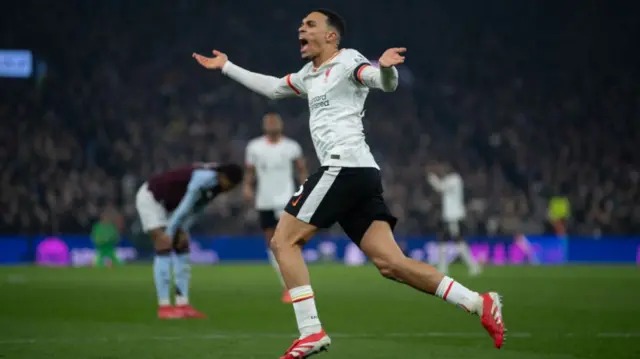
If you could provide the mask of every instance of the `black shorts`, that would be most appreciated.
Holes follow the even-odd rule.
[[[466,232],[466,229],[463,220],[459,220],[449,221],[441,220],[440,225],[440,239],[447,241],[459,241],[464,240],[464,236]]]
[[[311,175],[292,197],[284,210],[302,221],[313,225],[319,228],[328,228],[337,222],[348,236],[358,246],[364,234],[374,220],[387,221],[393,230],[397,220],[390,212],[384,201],[382,183],[379,170],[375,168],[322,167],[317,172]]]
[[[275,229],[279,219],[275,210],[258,210],[260,227],[262,230],[269,229]]]

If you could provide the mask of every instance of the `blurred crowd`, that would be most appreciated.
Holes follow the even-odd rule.
[[[367,2],[370,12],[363,18],[361,0],[331,5],[348,20],[345,44],[374,59],[389,46],[409,47],[403,85],[393,94],[372,93],[368,101],[365,124],[368,141],[382,169],[388,204],[399,219],[398,234],[434,233],[440,218],[440,198],[425,181],[426,166],[434,162],[451,163],[464,179],[470,232],[481,234],[541,233],[547,230],[547,202],[553,196],[566,196],[571,204],[568,233],[592,235],[640,233],[640,154],[640,83],[633,55],[607,56],[607,47],[630,48],[625,36],[583,31],[584,21],[605,21],[592,18],[602,11],[591,7],[564,17],[561,6],[550,12],[546,2],[515,4],[497,11],[490,1],[481,5],[469,0],[462,6],[447,6],[420,1],[399,9],[386,3]],[[229,1],[88,2],[77,0],[54,3],[44,13],[35,0],[9,6],[2,21],[15,29],[3,39],[7,47],[33,49],[41,71],[35,80],[2,80],[0,108],[0,164],[2,231],[6,233],[86,233],[107,205],[119,208],[135,232],[137,226],[134,199],[138,186],[151,174],[196,161],[243,161],[246,141],[261,134],[261,116],[268,111],[279,111],[285,121],[285,133],[302,144],[311,171],[319,165],[308,133],[307,103],[297,100],[269,102],[219,74],[202,69],[189,57],[193,51],[209,53],[214,47],[227,53],[232,61],[251,70],[282,76],[300,67],[296,29],[308,7],[290,0],[239,8]],[[233,234],[258,232],[256,213],[237,191],[216,199],[194,231]],[[535,20],[545,21],[545,28],[535,26]]]

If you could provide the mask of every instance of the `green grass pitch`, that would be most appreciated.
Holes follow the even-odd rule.
[[[640,270],[636,267],[491,267],[479,278],[468,278],[461,267],[453,267],[453,277],[477,291],[497,290],[504,295],[504,317],[510,333],[505,348],[497,351],[481,327],[478,319],[442,301],[380,277],[372,266],[349,268],[338,265],[313,265],[311,271],[320,317],[333,342],[331,350],[317,358],[347,359],[372,358],[457,358],[518,358],[598,358],[609,359],[640,358]],[[206,359],[210,358],[277,359],[290,344],[297,330],[291,306],[280,303],[280,286],[270,267],[261,265],[231,265],[193,268],[191,300],[196,307],[209,315],[209,319],[162,321],[156,319],[156,302],[150,266],[134,265],[111,269],[85,268],[46,268],[18,267],[0,268],[0,359],[76,358],[91,359]]]

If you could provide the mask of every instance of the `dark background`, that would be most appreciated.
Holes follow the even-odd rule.
[[[354,47],[373,60],[389,47],[404,46],[409,49],[403,80],[410,79],[394,94],[371,93],[365,123],[368,141],[382,169],[389,206],[400,219],[398,233],[432,233],[439,219],[439,198],[424,181],[424,166],[434,160],[452,161],[464,178],[469,208],[468,225],[474,233],[539,233],[545,230],[547,202],[551,195],[566,194],[572,202],[571,234],[640,233],[639,157],[637,148],[640,139],[639,33],[636,11],[603,1],[456,1],[323,1],[320,6],[335,9],[347,20],[346,47]],[[233,62],[253,70],[280,76],[300,68],[296,31],[301,18],[319,3],[292,1],[249,2],[227,1],[27,1],[4,2],[0,9],[0,49],[31,49],[36,57],[36,77],[28,80],[0,79],[0,213],[3,233],[85,233],[106,205],[115,205],[126,215],[132,231],[137,227],[133,199],[138,186],[149,174],[192,161],[227,160],[242,162],[247,139],[260,134],[260,117],[268,110],[279,110],[285,119],[286,133],[302,144],[312,170],[318,165],[308,132],[306,103],[292,99],[273,104],[219,74],[203,70],[189,57],[193,51],[207,53],[214,47],[227,53]],[[237,192],[216,200],[197,230],[209,233],[257,233],[256,215]]]

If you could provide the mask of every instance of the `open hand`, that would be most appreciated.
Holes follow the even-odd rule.
[[[208,69],[214,69],[218,70],[222,68],[228,60],[227,55],[217,50],[213,50],[213,57],[207,57],[193,52],[192,56],[200,65]]]
[[[405,57],[402,55],[406,52],[407,48],[390,48],[385,51],[378,61],[381,67],[391,67],[400,64],[404,63]]]

